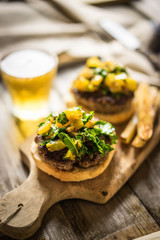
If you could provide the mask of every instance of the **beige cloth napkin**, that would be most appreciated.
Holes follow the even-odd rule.
[[[147,17],[151,18],[153,20],[160,22],[160,1],[158,0],[150,1],[152,0],[143,0],[139,1],[133,1],[131,2],[132,6],[133,6],[139,11]]]
[[[0,57],[3,57],[7,53],[14,50],[26,48],[38,48],[47,51],[51,54],[55,52],[58,54],[67,51],[71,56],[84,58],[96,55],[106,59],[113,59],[128,66],[133,69],[149,75],[155,76],[155,72],[153,68],[146,58],[140,54],[132,51],[127,50],[118,43],[119,42],[113,41],[108,43],[89,35],[86,26],[82,23],[75,23],[70,20],[63,14],[54,7],[52,3],[54,0],[49,3],[45,1],[37,1],[29,0],[28,3],[20,2],[0,3]],[[98,20],[102,17],[107,17],[120,23],[129,29],[140,38],[143,43],[147,45],[153,33],[152,29],[146,20],[145,20],[132,9],[128,7],[121,7],[117,6],[105,8],[99,8],[92,6],[87,6],[83,4],[80,4],[79,11],[83,13],[84,19],[87,18],[92,25],[96,25]],[[147,36],[144,38],[145,32],[147,28]],[[73,0],[66,3],[71,4]]]
[[[69,21],[65,17],[52,7],[51,7],[46,3],[40,0],[35,9],[34,5],[32,6],[23,2],[0,3],[0,58],[6,53],[16,49],[31,48],[36,48],[45,50],[51,53],[56,51],[57,53],[62,52],[70,47],[75,38],[82,35],[86,30],[85,26],[81,24],[75,24]]]

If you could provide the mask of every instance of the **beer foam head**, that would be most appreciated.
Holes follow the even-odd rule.
[[[49,72],[57,66],[57,56],[53,57],[44,52],[37,50],[19,50],[21,51],[17,51],[10,54],[2,60],[1,65],[1,70],[7,74],[15,77],[22,78],[31,78],[43,75]]]

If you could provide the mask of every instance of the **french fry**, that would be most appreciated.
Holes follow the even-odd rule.
[[[152,109],[153,123],[156,117],[156,115],[159,109],[160,103],[160,91],[157,91],[159,90],[155,87],[150,87],[151,101],[152,105]]]
[[[137,148],[141,148],[145,145],[147,141],[141,140],[137,134],[136,136],[132,142],[131,146],[132,144],[132,146]]]
[[[126,127],[123,132],[122,132],[120,136],[121,136],[121,139],[123,143],[128,144],[130,143],[134,136],[136,132],[138,120],[137,115],[134,115],[128,123]]]
[[[156,96],[158,92],[157,88],[153,87],[149,87],[149,85],[144,83],[141,83],[138,88],[136,92],[136,106],[138,119],[137,132],[138,135],[141,140],[145,140],[146,141],[151,138],[153,131],[154,112],[155,111],[154,106],[154,102],[156,98]]]
[[[158,91],[158,89],[154,87],[150,87],[150,96],[152,107],[151,112],[153,119],[153,123],[156,118],[156,115],[158,111],[160,104],[160,91]],[[141,139],[138,135],[138,133],[132,142],[131,146],[132,144],[132,146],[137,148],[141,148],[145,145],[147,141]],[[160,117],[159,115],[159,119],[160,121]]]

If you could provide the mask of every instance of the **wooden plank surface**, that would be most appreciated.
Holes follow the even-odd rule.
[[[156,232],[151,234],[138,238],[134,239],[137,240],[154,240],[152,239],[156,240],[159,240],[160,238],[160,231],[158,231]]]
[[[137,196],[141,199],[142,202],[146,208],[154,218],[159,225],[160,225],[160,143],[155,149],[150,156],[148,156],[146,160],[143,164],[129,181],[129,185]]]
[[[40,229],[30,240],[43,240],[53,239],[70,240],[91,239],[95,240],[104,239],[133,239],[160,230],[159,216],[160,188],[159,163],[160,149],[158,146],[150,155],[147,160],[139,169],[129,182],[105,205],[101,205],[80,200],[66,200],[56,204],[49,210],[43,220],[42,226]],[[22,183],[26,177],[28,173],[27,169],[22,163],[19,157],[18,148],[19,144],[24,138],[18,128],[14,121],[11,117],[6,106],[4,90],[1,87],[0,96],[1,96],[0,103],[1,114],[0,115],[0,125],[2,126],[0,134],[1,145],[0,154],[0,196],[2,197],[4,194]],[[71,74],[71,69],[62,72],[57,79],[54,87],[59,94],[59,98],[62,99],[62,96],[66,91],[64,80],[68,86],[68,82],[73,80],[80,68],[78,68]],[[8,237],[2,236],[0,240],[12,240]]]

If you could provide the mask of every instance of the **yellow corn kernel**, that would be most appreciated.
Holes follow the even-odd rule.
[[[79,76],[81,76],[85,78],[90,79],[94,76],[94,72],[93,69],[91,69],[87,67],[85,67],[81,72]]]
[[[89,83],[89,80],[82,76],[79,77],[79,78],[75,80],[74,85],[79,91],[86,91]]]
[[[134,80],[128,77],[126,79],[126,86],[129,90],[134,91],[137,87],[137,82]]]
[[[96,57],[92,57],[88,59],[86,63],[87,66],[90,67],[101,67],[103,63]]]
[[[91,120],[90,120],[84,125],[88,128],[92,128],[94,126],[95,122],[92,118]]]
[[[99,86],[103,80],[103,77],[100,75],[96,75],[93,79],[92,77],[91,84],[93,84],[95,86]]]
[[[82,111],[80,109],[74,108],[69,108],[71,109],[66,109],[65,112],[66,115],[69,120],[72,121],[76,119],[81,119],[82,117]]]
[[[51,152],[58,151],[62,150],[62,149],[66,148],[66,145],[60,140],[54,140],[46,144],[47,149]]]
[[[38,131],[38,134],[42,135],[43,134],[47,133],[49,130],[52,124],[50,121],[48,121],[40,127]]]

